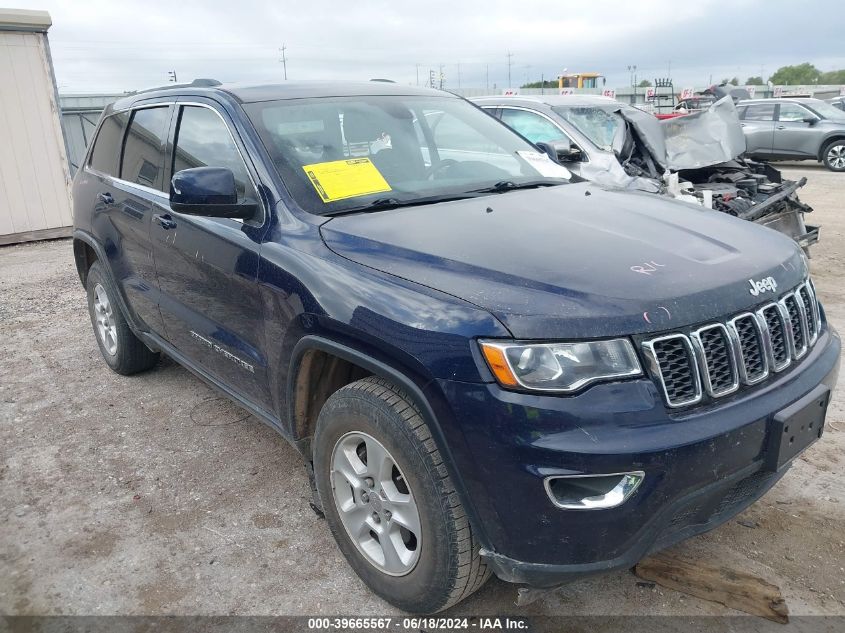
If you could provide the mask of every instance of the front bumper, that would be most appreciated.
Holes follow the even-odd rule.
[[[683,411],[667,411],[654,384],[647,379],[597,385],[573,397],[556,397],[507,392],[494,385],[440,381],[440,386],[454,413],[454,422],[462,431],[466,454],[455,454],[456,464],[473,503],[476,521],[482,523],[483,554],[500,579],[542,587],[554,586],[592,574],[631,566],[646,554],[722,524],[759,498],[785,473],[764,470],[768,434],[773,415],[822,385],[836,386],[841,342],[835,332],[827,326],[806,359],[766,382],[706,406]],[[543,479],[551,475],[616,473],[642,469],[647,477],[633,496],[619,507],[601,510],[565,510],[555,507],[544,490]]]

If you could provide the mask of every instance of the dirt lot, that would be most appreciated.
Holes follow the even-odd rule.
[[[72,259],[69,240],[0,248],[0,614],[383,614],[395,611],[370,593],[342,559],[325,523],[310,510],[307,477],[294,451],[280,437],[169,360],[163,360],[157,370],[129,378],[111,373],[99,357]],[[729,524],[674,548],[685,555],[754,572],[779,585],[793,614],[845,614],[845,484],[841,475],[845,458],[845,390],[840,389],[831,407],[826,434],[767,496]],[[455,611],[470,614],[725,614],[734,612],[715,604],[641,583],[625,570],[554,591],[523,610],[513,606],[514,587],[494,579]],[[842,208],[845,176],[806,166],[788,168],[788,177],[809,176],[801,197],[816,208],[811,219],[824,225],[812,264],[815,281],[832,322],[845,332],[845,212]]]

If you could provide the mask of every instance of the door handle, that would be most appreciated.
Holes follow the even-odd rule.
[[[113,196],[108,192],[102,192],[97,195],[97,199],[105,204],[113,204],[114,200]]]
[[[746,124],[744,123],[740,123],[741,128],[742,127],[746,127]]]
[[[776,129],[781,130],[786,129],[786,126],[780,125],[776,127]]]
[[[177,223],[167,214],[162,215],[158,214],[153,215],[153,220],[160,225],[163,229],[168,230],[176,227]]]

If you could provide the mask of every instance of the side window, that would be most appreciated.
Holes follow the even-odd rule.
[[[133,112],[124,143],[121,161],[120,177],[124,180],[157,189],[163,190],[162,172],[163,162],[163,145],[169,120],[169,106],[138,109]]]
[[[94,144],[89,162],[90,167],[107,175],[114,176],[118,174],[118,163],[121,141],[127,117],[126,113],[118,113],[107,117],[102,123]]]
[[[745,114],[748,107],[749,106],[738,106],[737,109],[738,117],[741,119],[745,119]]]
[[[775,104],[754,104],[747,106],[745,113],[744,120],[765,121],[774,121]]]
[[[562,141],[567,143],[571,142],[568,136],[561,131],[555,124],[538,114],[524,110],[503,108],[501,115],[502,121],[532,142],[547,142]]]
[[[799,105],[791,103],[782,103],[780,106],[779,117],[779,121],[788,122],[803,122],[804,118],[812,116],[810,112],[803,107]]]
[[[176,134],[173,162],[173,173],[186,169],[207,166],[228,168],[233,172],[238,193],[239,201],[247,198],[255,200],[257,196],[248,175],[247,169],[239,153],[226,124],[215,111],[208,108],[196,106],[183,106]]]

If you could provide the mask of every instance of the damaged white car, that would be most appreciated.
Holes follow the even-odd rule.
[[[552,154],[578,176],[606,187],[630,189],[667,195],[764,225],[789,235],[807,252],[810,245],[818,241],[819,227],[805,225],[804,214],[813,210],[798,199],[797,192],[806,182],[806,177],[796,181],[783,180],[779,171],[767,164],[744,158],[745,139],[733,101],[729,96],[721,98],[704,111],[661,121],[649,113],[605,97],[589,95],[557,96],[482,97],[472,100],[479,106]]]

